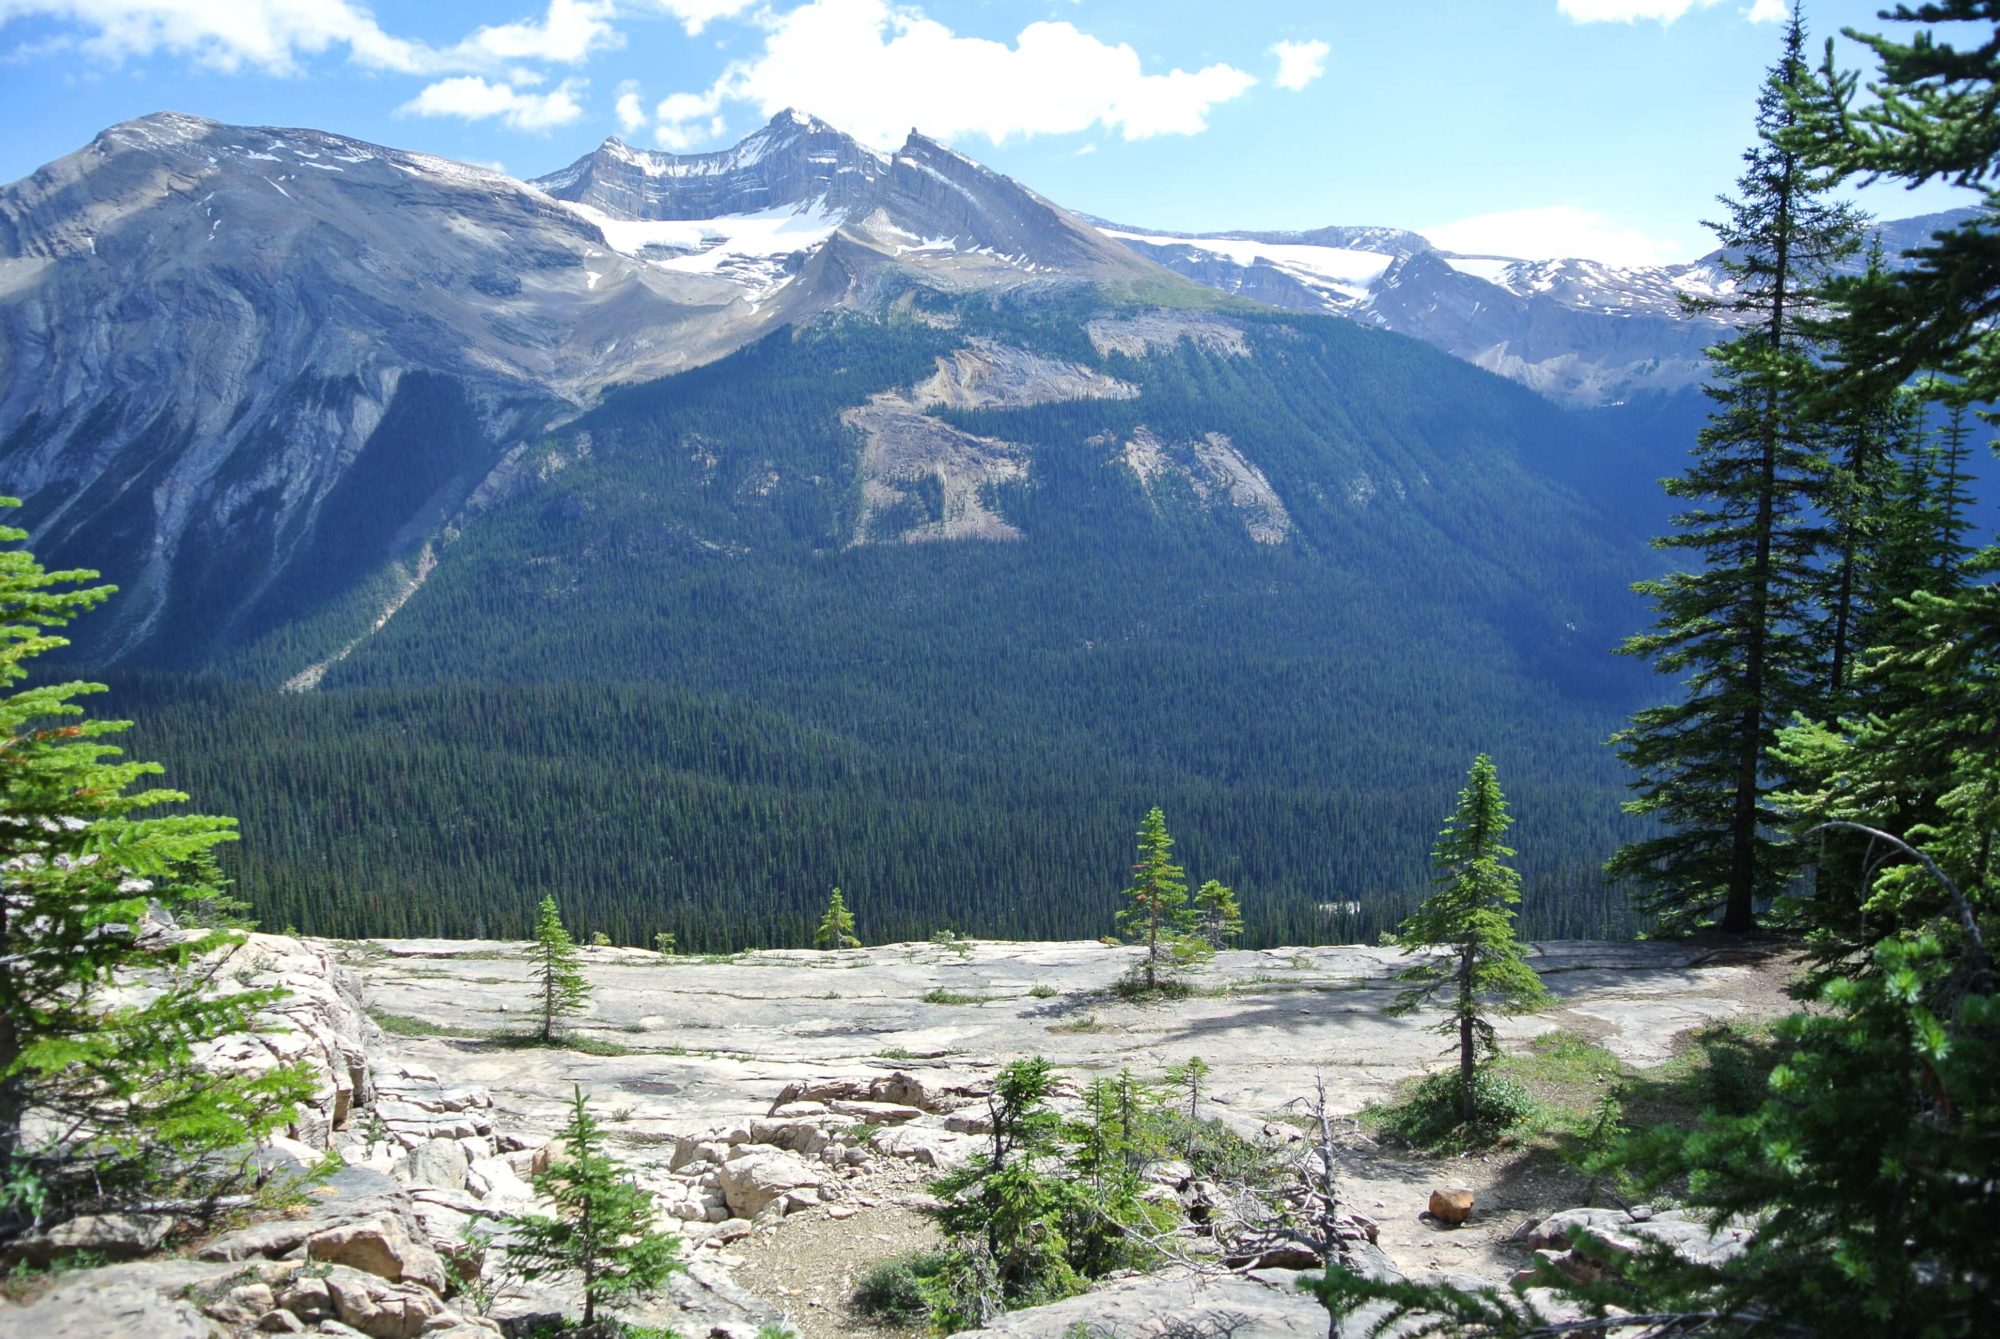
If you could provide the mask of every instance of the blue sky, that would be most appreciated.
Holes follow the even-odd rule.
[[[368,5],[361,0],[0,0],[0,182],[21,177],[120,120],[167,108],[238,123],[310,126],[536,175],[569,162],[612,133],[635,145],[688,151],[727,145],[792,104],[889,148],[913,125],[1070,207],[1131,224],[1182,230],[1381,224],[1416,228],[1452,248],[1529,255],[1579,254],[1626,262],[1690,259],[1711,246],[1700,223],[1732,181],[1749,134],[1757,80],[1778,50],[1777,0],[1235,0],[938,0],[436,0]],[[1949,190],[1876,188],[1862,202],[1886,218],[1964,203]],[[1815,41],[1848,26],[1880,31],[1873,1],[1808,4]],[[1848,64],[1866,54],[1842,40]]]

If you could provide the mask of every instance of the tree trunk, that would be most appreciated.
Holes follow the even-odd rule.
[[[1460,1059],[1461,1113],[1464,1124],[1470,1125],[1477,1119],[1477,1105],[1474,1085],[1475,1057],[1472,979],[1473,949],[1469,944],[1462,949],[1459,976],[1460,996],[1458,1012]]]
[[[597,1255],[592,1232],[590,1199],[585,1198],[579,1220],[579,1238],[585,1253],[581,1269],[584,1297],[584,1311],[582,1322],[585,1329],[589,1330],[595,1322]],[[576,1156],[580,1158],[587,1155],[588,1149],[578,1149]]]
[[[1146,990],[1151,991],[1156,989],[1156,972],[1159,916],[1157,902],[1150,910],[1148,922],[1148,950],[1146,964]]]
[[[23,1079],[19,1076],[0,1077],[0,1168],[10,1166],[21,1143],[21,1132],[27,1105]],[[7,1075],[18,1058],[20,1047],[16,1028],[11,1020],[0,1021],[0,1075]]]

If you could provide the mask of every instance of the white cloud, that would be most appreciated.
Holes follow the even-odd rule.
[[[303,59],[344,48],[350,60],[363,67],[412,74],[497,70],[511,61],[534,60],[573,64],[622,40],[611,25],[616,0],[549,0],[542,18],[481,27],[450,47],[440,48],[385,32],[368,7],[353,0],[0,0],[0,26],[19,18],[38,17],[72,25],[83,34],[75,45],[87,54],[114,62],[161,53],[185,56],[207,66],[229,72],[250,68],[278,74],[296,74]]]
[[[1720,0],[1557,0],[1560,13],[1579,23],[1600,22],[1622,22],[1631,23],[1641,20],[1656,20],[1664,24],[1670,24],[1695,8],[1708,8]]]
[[[473,66],[497,61],[540,60],[575,65],[597,50],[622,44],[622,38],[610,25],[616,7],[611,0],[549,0],[547,11],[540,22],[524,21],[481,27],[454,47],[444,58],[448,60],[455,57]]]
[[[676,153],[685,152],[696,147],[705,140],[719,138],[727,128],[725,118],[719,113],[720,95],[678,93],[661,100],[654,112],[659,122],[655,129],[655,139],[660,147]]]
[[[455,117],[470,120],[499,118],[512,129],[542,133],[554,127],[574,123],[584,114],[577,96],[583,86],[580,80],[567,80],[546,93],[527,92],[504,83],[489,83],[481,77],[469,75],[440,80],[425,87],[417,96],[397,109],[398,114],[431,117]]]
[[[749,7],[753,0],[654,0],[657,6],[679,20],[689,35],[699,34],[708,23],[717,19],[733,17]]]
[[[1295,41],[1286,40],[1275,43],[1268,51],[1277,58],[1278,70],[1273,80],[1279,87],[1294,91],[1301,90],[1324,73],[1326,59],[1330,53],[1330,44],[1320,40]]]
[[[1579,257],[1625,266],[1664,264],[1687,259],[1688,249],[1676,241],[1650,236],[1636,228],[1619,224],[1597,212],[1570,205],[1558,205],[1484,214],[1420,230],[1424,237],[1443,250],[1473,255],[1493,255],[1532,260]]]
[[[627,80],[618,86],[614,110],[622,131],[628,135],[638,132],[647,124],[648,116],[641,99],[639,87],[635,81]]]
[[[1755,0],[1745,15],[1747,20],[1754,23],[1780,23],[1788,21],[1790,16],[1790,7],[1786,0]]]
[[[724,102],[749,103],[765,118],[790,105],[819,116],[867,142],[893,147],[912,126],[945,140],[975,133],[997,143],[1018,136],[1069,133],[1101,126],[1130,140],[1203,131],[1212,108],[1242,95],[1256,78],[1227,64],[1148,74],[1131,46],[1106,44],[1065,22],[1036,22],[1022,29],[1013,44],[960,36],[914,9],[893,7],[884,0],[811,0],[787,13],[760,13],[766,41],[758,56],[732,63],[706,92],[677,94],[658,105],[656,136],[664,147],[684,149],[720,133]]]
[[[229,72],[249,67],[280,73],[295,72],[300,58],[344,46],[354,61],[369,67],[412,73],[424,71],[435,54],[422,44],[388,35],[367,9],[348,0],[233,0],[224,4],[199,0],[0,0],[0,25],[17,18],[41,17],[71,24],[87,34],[77,45],[86,53],[113,62],[162,51],[191,57],[203,64]]]

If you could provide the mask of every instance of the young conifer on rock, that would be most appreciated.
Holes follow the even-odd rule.
[[[540,1018],[538,1037],[544,1043],[551,1042],[562,1019],[582,1013],[591,994],[580,965],[580,954],[562,922],[553,896],[545,896],[540,904],[534,938],[526,950],[536,988],[537,1007]]]
[[[1130,904],[1118,914],[1118,927],[1128,940],[1145,946],[1138,976],[1143,989],[1149,992],[1159,989],[1159,965],[1164,961],[1170,964],[1185,957],[1193,937],[1194,919],[1190,911],[1184,870],[1171,859],[1173,841],[1166,828],[1163,812],[1157,805],[1149,811],[1137,835],[1140,859],[1133,866],[1133,885],[1123,892]]]
[[[861,942],[855,933],[855,918],[846,905],[842,889],[834,886],[814,937],[814,947],[829,950],[861,947]]]
[[[1240,905],[1233,890],[1216,880],[1211,879],[1203,883],[1194,895],[1195,912],[1201,936],[1212,951],[1219,951],[1242,933],[1244,926]]]
[[[1455,810],[1433,851],[1437,888],[1400,927],[1397,940],[1406,949],[1445,949],[1444,953],[1429,953],[1397,974],[1407,985],[1388,1009],[1391,1014],[1409,1014],[1444,994],[1449,1012],[1435,1030],[1458,1038],[1460,1114],[1468,1125],[1477,1119],[1476,1072],[1481,1054],[1497,1049],[1489,1013],[1530,1010],[1543,1002],[1546,994],[1513,934],[1513,906],[1520,900],[1519,875],[1504,862],[1516,852],[1501,841],[1511,821],[1492,760],[1482,753],[1475,759]]]
[[[596,1323],[599,1306],[611,1306],[657,1291],[680,1268],[679,1238],[656,1230],[654,1197],[634,1183],[605,1149],[602,1131],[579,1087],[574,1092],[569,1123],[557,1134],[566,1155],[532,1180],[537,1195],[554,1205],[555,1215],[518,1215],[507,1219],[507,1260],[509,1269],[528,1283],[551,1278],[576,1280],[584,1297],[582,1323],[586,1330]]]
[[[113,1212],[136,1206],[167,1217],[201,1212],[248,1175],[254,1145],[283,1124],[313,1088],[302,1066],[283,1065],[261,1073],[213,1072],[195,1063],[207,1042],[257,1028],[257,1012],[281,996],[275,990],[222,991],[212,979],[240,937],[223,923],[199,933],[177,932],[153,910],[195,921],[232,916],[212,849],[235,836],[232,819],[181,813],[147,816],[147,811],[184,802],[185,794],[143,784],[162,769],[155,763],[124,760],[107,740],[130,723],[88,719],[75,699],[103,686],[30,677],[27,660],[68,644],[52,632],[109,597],[112,587],[75,588],[95,572],[46,570],[23,548],[0,549],[0,686],[17,689],[0,697],[0,991],[0,1242],[77,1211]],[[0,526],[0,543],[19,544],[27,532]]]

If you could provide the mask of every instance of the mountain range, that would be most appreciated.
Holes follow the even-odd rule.
[[[0,193],[0,488],[17,496],[45,561],[105,570],[122,594],[78,630],[73,658],[112,672],[179,779],[245,819],[241,879],[267,918],[332,933],[483,933],[524,920],[541,891],[560,891],[592,926],[637,943],[666,928],[691,946],[792,941],[831,882],[860,890],[886,930],[925,935],[940,924],[1042,936],[1100,932],[1132,821],[1165,802],[1206,870],[1258,889],[1252,932],[1274,941],[1375,932],[1423,880],[1425,834],[1475,749],[1508,758],[1546,931],[1606,931],[1617,914],[1594,868],[1616,835],[1619,780],[1599,741],[1655,685],[1603,653],[1638,617],[1626,583],[1652,570],[1625,502],[1684,446],[1690,387],[1719,326],[1679,315],[1674,292],[1722,290],[1714,260],[1656,271],[1452,256],[1393,228],[1187,238],[1086,220],[917,133],[888,154],[789,111],[726,152],[671,156],[614,141],[534,182],[311,130],[236,127],[168,113],[121,125]]]

